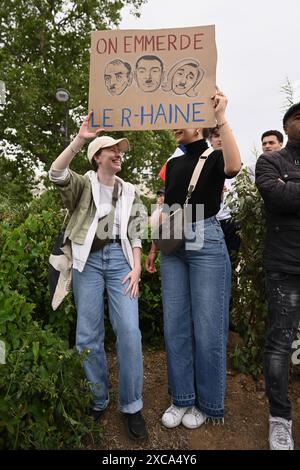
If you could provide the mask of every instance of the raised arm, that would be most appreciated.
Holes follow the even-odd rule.
[[[217,89],[216,94],[212,98],[215,111],[215,115],[220,134],[222,141],[222,149],[224,160],[224,171],[227,176],[232,177],[236,175],[240,171],[241,167],[241,159],[239,149],[236,141],[232,131],[226,119],[225,112],[227,105],[228,99],[221,91]]]
[[[91,132],[88,129],[89,124],[92,114],[92,110],[85,119],[82,124],[76,137],[70,144],[55,160],[52,165],[52,169],[60,171],[66,169],[69,165],[74,157],[81,149],[87,140],[93,139],[98,136],[98,134],[104,131],[104,128],[99,128],[95,130],[97,131]]]

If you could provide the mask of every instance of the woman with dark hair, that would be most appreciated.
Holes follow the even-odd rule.
[[[240,154],[232,132],[225,117],[227,99],[219,90],[213,98],[216,119],[222,140],[222,150],[214,150],[206,159],[200,176],[189,201],[191,218],[186,224],[186,241],[181,248],[169,255],[161,254],[161,272],[164,318],[164,330],[167,358],[169,391],[171,396],[171,405],[162,416],[162,424],[170,429],[182,423],[187,428],[197,428],[209,418],[215,420],[223,420],[226,377],[226,352],[229,317],[229,306],[231,283],[231,267],[223,233],[216,216],[220,208],[221,198],[225,178],[233,178],[241,168]],[[165,206],[184,205],[192,175],[201,155],[207,150],[208,146],[203,136],[203,129],[175,129],[174,133],[177,144],[184,144],[185,154],[169,160],[166,169],[165,194]],[[156,246],[153,241],[146,263],[146,268],[150,273],[155,271]]]

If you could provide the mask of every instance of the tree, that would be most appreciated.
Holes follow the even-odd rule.
[[[281,87],[281,91],[284,93],[285,97],[283,108],[284,111],[288,111],[286,110],[295,103],[295,99],[294,94],[295,96],[295,91],[292,83],[288,77],[286,79],[286,83]]]
[[[33,162],[43,161],[47,170],[55,156],[59,154],[63,146],[62,139],[58,139],[60,122],[64,120],[66,110],[62,104],[56,101],[55,92],[58,87],[66,88],[70,93],[69,107],[70,111],[69,129],[72,135],[76,132],[80,118],[87,113],[90,31],[117,27],[120,21],[122,8],[126,5],[132,5],[134,15],[138,15],[139,8],[147,0],[74,0],[67,2],[60,0],[2,0],[0,7],[0,52],[1,74],[0,78],[5,84],[7,92],[5,105],[0,106],[0,136],[10,144],[18,145]],[[143,181],[146,174],[150,179],[150,186],[156,185],[156,171],[174,147],[174,142],[169,132],[126,133],[132,144],[132,150],[124,166],[124,176],[129,174],[133,182]],[[85,167],[85,160],[79,157],[75,165]]]

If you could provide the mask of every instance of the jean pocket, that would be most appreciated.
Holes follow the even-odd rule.
[[[224,237],[223,231],[222,231],[221,227],[220,227],[216,225],[211,225],[209,226],[204,228],[204,243],[208,243],[217,244],[221,243]]]

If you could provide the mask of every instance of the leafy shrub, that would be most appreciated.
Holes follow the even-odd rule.
[[[230,204],[232,208],[234,218],[238,226],[241,239],[238,268],[233,274],[232,301],[231,321],[243,340],[243,346],[237,344],[233,357],[235,367],[244,372],[249,372],[256,377],[262,370],[262,360],[261,355],[264,342],[265,324],[267,313],[265,298],[264,273],[262,264],[265,234],[265,218],[263,201],[255,185],[248,176],[246,169],[237,177],[235,187],[237,196],[232,199]]]
[[[82,359],[75,350],[69,348],[67,339],[75,322],[74,308],[70,298],[55,314],[51,311],[47,283],[48,259],[56,234],[62,222],[62,215],[50,209],[44,210],[44,204],[38,214],[38,202],[34,201],[36,211],[28,215],[18,214],[17,218],[25,220],[19,226],[15,225],[15,218],[0,223],[0,339],[4,342],[7,350],[6,364],[0,365],[0,448],[27,449],[31,448],[44,449],[79,447],[83,436],[88,432],[91,425],[90,419],[85,418],[91,395],[83,378]]]
[[[42,209],[40,213],[33,212],[29,214],[22,224],[16,227],[4,227],[0,228],[0,246],[2,245],[0,260],[1,264],[0,271],[4,276],[11,289],[17,291],[34,304],[32,315],[34,319],[41,321],[45,324],[51,324],[61,337],[68,338],[75,326],[75,311],[71,299],[67,299],[65,304],[59,308],[56,312],[52,311],[50,303],[50,295],[48,289],[48,258],[54,243],[54,240],[62,223],[64,215],[51,209],[46,210]]]
[[[31,322],[28,315],[28,322],[21,322],[11,310],[10,319],[7,323],[8,309],[5,316],[1,315],[0,338],[5,341],[7,352],[6,364],[0,365],[0,448],[13,449],[44,449],[77,448],[81,446],[82,437],[90,431],[91,422],[86,413],[91,396],[87,383],[83,378],[81,359],[76,351],[69,349],[67,343],[54,334],[50,327],[43,328],[36,322]],[[27,306],[27,314],[30,315],[31,306],[25,303],[23,299],[15,293],[14,300],[14,307],[17,303],[23,310]]]
[[[148,273],[144,268],[144,264],[148,251],[144,251],[145,255],[142,255],[142,263],[143,267],[142,274],[142,278],[140,286],[139,311],[140,321],[140,326],[142,333],[143,341],[154,346],[161,346],[163,342],[163,313],[161,293],[161,281],[159,271],[159,255],[156,261],[157,272],[152,274]]]

